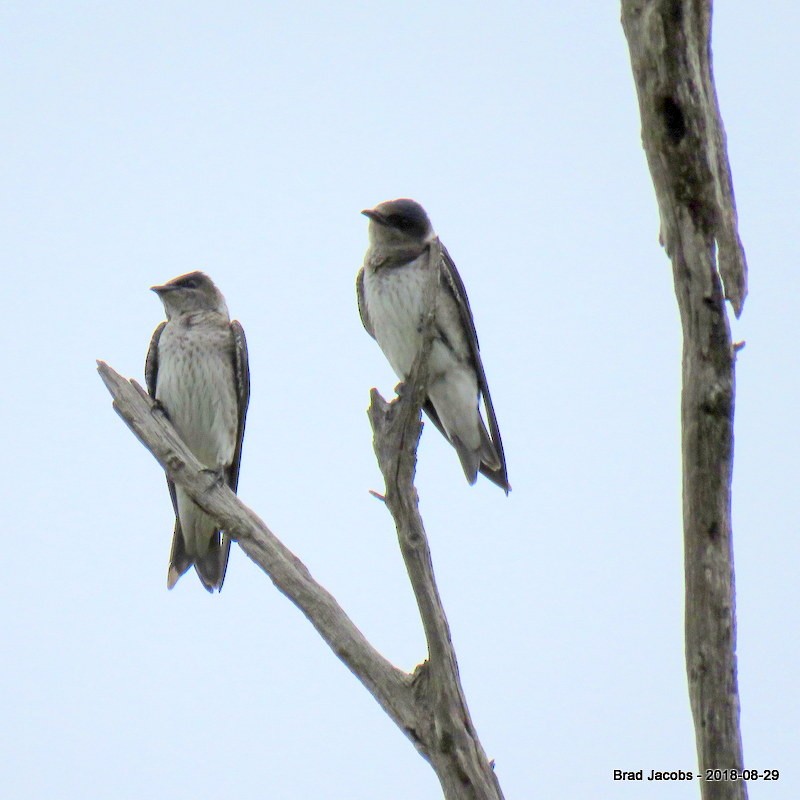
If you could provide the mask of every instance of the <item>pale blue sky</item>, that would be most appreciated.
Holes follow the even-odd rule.
[[[624,786],[611,782],[612,769],[691,769],[696,762],[683,661],[683,580],[679,461],[679,323],[668,261],[657,243],[657,211],[640,141],[638,113],[617,3],[571,3],[406,3],[6,2],[0,10],[2,253],[6,276],[4,450],[10,456],[2,489],[8,538],[0,601],[0,786],[13,798],[298,798],[430,800],[441,797],[435,775],[293,606],[236,547],[222,595],[209,597],[192,574],[165,590],[172,512],[162,472],[117,418],[95,370],[96,357],[141,380],[147,343],[163,311],[148,287],[198,267],[213,276],[248,334],[253,382],[239,493],[302,559],[385,655],[407,670],[424,657],[424,643],[389,517],[367,490],[381,488],[365,412],[370,386],[390,394],[395,376],[357,318],[353,281],[367,242],[363,208],[400,195],[421,201],[453,256],[469,291],[514,489],[509,498],[485,480],[469,488],[453,451],[431,427],[423,433],[417,485],[473,719],[507,797],[696,798],[697,784]],[[749,786],[753,800],[797,797],[798,639],[798,313],[797,9],[789,0],[761,6],[737,0],[716,4],[714,68],[728,141],[752,291],[734,333],[748,344],[739,356],[734,511],[743,733],[747,766],[782,770],[778,784]]]

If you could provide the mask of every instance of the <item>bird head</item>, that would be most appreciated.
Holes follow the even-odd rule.
[[[369,231],[370,241],[377,244],[399,247],[408,247],[412,245],[424,245],[435,236],[429,218],[423,207],[414,200],[404,198],[383,202],[371,209],[366,209],[361,212],[370,219]]]
[[[170,319],[181,314],[202,311],[214,311],[228,317],[228,310],[223,296],[212,280],[204,273],[200,271],[195,271],[175,278],[162,285],[154,286],[150,288],[158,294],[164,305],[167,318]]]

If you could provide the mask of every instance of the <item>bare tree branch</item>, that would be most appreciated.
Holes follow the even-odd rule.
[[[276,538],[260,518],[240,501],[216,472],[205,469],[184,444],[160,408],[135,381],[126,380],[103,362],[98,362],[99,373],[114,400],[115,410],[167,472],[242,548],[288,598],[303,612],[334,652],[358,678],[438,774],[446,800],[503,800],[499,784],[474,730],[460,684],[457,665],[446,617],[436,588],[427,541],[413,483],[418,441],[421,430],[420,409],[424,399],[439,277],[440,247],[437,240],[429,249],[430,307],[424,321],[423,346],[399,399],[387,404],[374,389],[369,414],[373,426],[375,451],[386,482],[386,504],[395,519],[401,549],[418,604],[429,648],[429,660],[419,665],[411,676],[393,666],[370,645],[329,592],[313,580],[305,565]]]
[[[438,776],[447,800],[501,800],[503,795],[492,767],[479,741],[470,717],[461,685],[448,623],[435,581],[427,538],[419,511],[414,481],[417,447],[422,428],[420,410],[426,399],[429,355],[432,345],[440,274],[441,246],[436,239],[429,248],[427,264],[426,311],[423,318],[423,343],[410,375],[401,389],[401,402],[387,403],[376,390],[372,390],[369,414],[373,430],[376,456],[386,484],[385,502],[395,521],[400,548],[414,592],[427,641],[429,660],[415,672],[415,698],[423,711],[419,718],[423,726],[418,732],[420,743]]]
[[[743,770],[736,663],[735,601],[731,517],[735,359],[725,301],[730,300],[737,316],[741,313],[747,290],[747,266],[738,233],[732,181],[711,67],[711,0],[622,0],[622,22],[629,46],[642,123],[642,138],[660,210],[661,238],[672,261],[675,288],[683,327],[682,447],[683,459],[683,502],[686,590],[686,655],[690,697],[701,773],[708,769]],[[745,781],[700,781],[703,800],[748,797]]]
[[[165,415],[136,381],[125,379],[101,360],[97,368],[114,401],[114,409],[161,465],[172,480],[178,484],[238,542],[244,551],[268,576],[279,590],[301,610],[335,653],[360,680],[404,733],[416,743],[412,732],[416,725],[414,713],[411,676],[395,667],[373,648],[331,595],[315,581],[301,561],[278,540],[261,519],[235,495],[217,473],[204,468],[182,441]]]

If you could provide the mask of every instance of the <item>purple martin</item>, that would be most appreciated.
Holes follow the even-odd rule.
[[[440,243],[442,257],[438,266],[440,274],[434,335],[429,363],[428,396],[423,408],[429,418],[455,448],[468,482],[474,485],[479,471],[508,493],[510,489],[501,438],[480,354],[475,325],[464,285],[446,248]],[[365,329],[378,343],[401,382],[407,379],[421,345],[422,317],[426,308],[423,295],[427,282],[428,248],[437,238],[423,207],[409,198],[384,202],[361,212],[369,218],[369,246],[357,278],[357,293],[360,316]],[[488,431],[480,411],[481,397],[488,421]]]
[[[210,278],[202,272],[196,271],[175,278],[163,285],[151,287],[162,300],[167,318],[154,331],[147,356],[145,370],[148,393],[156,399],[189,449],[208,469],[219,471],[234,492],[237,488],[246,413],[249,399],[249,368],[245,334],[239,322],[230,320],[224,297]],[[193,565],[204,587],[210,592],[221,589],[226,572],[231,540],[184,490],[168,479],[168,486],[176,518],[168,574],[168,588],[172,589],[180,577]]]

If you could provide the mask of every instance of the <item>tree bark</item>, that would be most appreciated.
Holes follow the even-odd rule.
[[[419,511],[414,479],[417,447],[422,428],[421,409],[427,395],[428,360],[432,344],[440,277],[441,247],[437,238],[430,246],[427,261],[426,311],[423,317],[423,344],[408,379],[402,386],[400,402],[387,403],[373,388],[368,412],[374,433],[374,449],[386,486],[385,502],[394,519],[401,551],[416,599],[428,646],[428,661],[415,670],[415,695],[423,727],[417,731],[424,754],[437,772],[446,800],[502,800],[503,795],[492,766],[486,756],[473,726],[460,682],[456,657],[445,612],[436,585],[427,538]]]
[[[661,240],[671,261],[683,332],[682,417],[683,513],[686,588],[685,609],[687,672],[701,778],[701,796],[706,800],[747,798],[744,780],[706,781],[706,770],[743,770],[736,663],[735,601],[731,514],[736,347],[732,344],[725,300],[730,301],[737,316],[741,313],[747,290],[747,265],[738,232],[732,181],[711,67],[711,0],[622,0],[622,24],[628,41],[642,124],[642,137],[660,211]]]
[[[420,409],[426,395],[427,361],[430,353],[441,252],[437,241],[430,246],[428,267],[431,278],[422,349],[399,397],[389,404],[373,389],[369,414],[374,433],[374,447],[386,484],[385,503],[393,516],[402,553],[415,594],[428,645],[429,658],[409,674],[393,666],[366,639],[331,595],[313,579],[305,565],[278,540],[256,513],[244,505],[217,474],[204,468],[182,441],[161,409],[134,380],[127,381],[104,362],[98,362],[98,370],[114,401],[114,408],[174,482],[182,487],[240,546],[309,620],[329,646],[362,683],[437,773],[446,800],[502,800],[503,795],[496,777],[474,730],[460,683],[456,659],[443,606],[436,587],[430,553],[413,482],[421,424]]]

